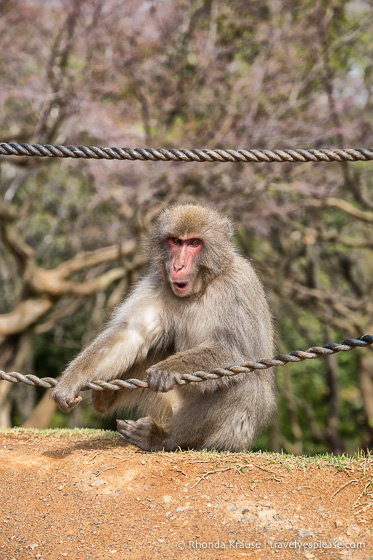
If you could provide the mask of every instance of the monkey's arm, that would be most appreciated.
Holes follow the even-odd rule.
[[[146,283],[142,282],[129,299],[119,307],[105,330],[81,353],[74,359],[64,372],[61,379],[53,391],[51,395],[61,410],[68,412],[79,403],[75,399],[82,387],[89,381],[100,379],[108,381],[121,376],[135,363],[145,359],[149,351],[161,338],[164,329],[159,308],[153,294],[151,298],[148,297]]]
[[[239,358],[233,349],[226,350],[220,344],[196,347],[175,354],[149,368],[147,371],[150,388],[156,391],[166,392],[172,389],[180,380],[183,374],[191,374],[197,371],[207,371],[219,367],[227,367],[233,365]]]

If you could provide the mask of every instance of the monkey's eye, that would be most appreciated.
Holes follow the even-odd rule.
[[[181,243],[181,240],[178,238],[173,237],[171,238],[170,239],[170,240],[173,244],[178,245],[182,244]]]
[[[201,241],[198,239],[192,239],[189,243],[190,246],[197,247],[201,245]]]

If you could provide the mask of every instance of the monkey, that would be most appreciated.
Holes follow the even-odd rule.
[[[273,321],[263,286],[252,264],[239,253],[232,240],[234,230],[231,221],[214,209],[190,203],[167,207],[158,217],[148,235],[147,244],[151,270],[135,287],[130,295],[117,308],[108,324],[92,343],[69,364],[51,395],[61,410],[68,412],[76,405],[78,392],[89,381],[134,378],[147,379],[150,389],[93,391],[93,405],[98,413],[110,414],[119,409],[137,407],[141,417],[137,420],[117,420],[117,430],[125,441],[145,451],[195,449],[238,452],[250,449],[258,432],[268,421],[276,406],[276,387],[273,369],[259,370],[202,382],[179,384],[182,375],[240,364],[246,361],[273,356],[274,332]]]

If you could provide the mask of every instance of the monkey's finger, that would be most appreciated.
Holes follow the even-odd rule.
[[[174,388],[175,382],[174,376],[172,372],[170,373],[160,371],[155,367],[150,367],[147,371],[147,379],[149,386],[153,391],[162,392],[167,392]]]
[[[66,413],[70,412],[71,408],[68,404],[60,401],[56,400],[56,403],[58,407],[62,412]]]
[[[72,399],[74,400],[68,402],[70,409],[74,408],[82,401],[82,397],[79,395]]]
[[[66,413],[68,413],[74,408],[81,402],[82,398],[81,396],[77,396],[74,400],[70,401],[56,397],[54,399],[57,405],[60,410]]]

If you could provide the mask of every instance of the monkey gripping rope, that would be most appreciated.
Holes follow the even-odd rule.
[[[41,157],[55,157],[80,159],[133,160],[200,162],[235,162],[252,163],[275,162],[334,162],[373,161],[373,149],[362,148],[350,149],[280,149],[268,150],[180,149],[128,148],[62,145],[20,144],[14,142],[8,143],[2,142],[0,146],[0,156]],[[193,382],[198,382],[260,370],[329,355],[342,351],[348,351],[358,347],[364,347],[373,343],[373,335],[365,334],[356,339],[345,339],[341,344],[329,343],[321,347],[312,347],[306,351],[295,351],[289,354],[281,354],[272,359],[263,359],[256,362],[252,361],[246,362],[240,366],[233,366],[229,368],[218,368],[208,372],[198,372],[183,375],[179,383],[181,385]],[[135,379],[123,380],[117,379],[110,382],[99,380],[87,383],[81,390],[92,389],[96,391],[145,388],[149,387],[146,381]],[[24,375],[17,372],[6,373],[0,369],[0,380],[50,388],[57,385],[58,380],[48,377],[42,378],[32,375]]]
[[[334,162],[373,161],[373,148],[325,149],[275,149],[271,150],[243,149],[179,149],[129,148],[62,145],[15,143],[1,142],[0,147],[0,156],[47,157],[118,160],[182,161],[187,162],[233,162],[252,163],[275,162],[290,162],[294,163],[307,162]]]
[[[305,351],[294,351],[289,354],[280,354],[271,359],[262,359],[258,361],[252,361],[246,362],[240,366],[233,366],[229,368],[218,368],[208,372],[197,371],[192,374],[184,374],[178,384],[183,385],[192,382],[200,382],[208,380],[212,380],[227,376],[231,377],[241,373],[249,373],[255,370],[264,370],[276,366],[282,366],[288,363],[300,362],[307,359],[313,359],[334,354],[343,351],[349,351],[358,347],[365,347],[373,344],[373,335],[365,334],[356,339],[349,339],[343,340],[340,344],[334,343],[328,343],[321,347],[312,347]],[[148,382],[143,380],[135,379],[121,380],[123,379],[116,379],[110,382],[99,380],[87,383],[81,390],[92,389],[96,391],[102,391],[107,389],[115,391],[122,389],[144,389],[149,388]],[[25,375],[16,372],[6,373],[0,369],[0,380],[5,380],[14,383],[23,383],[33,386],[37,385],[46,388],[51,388],[57,385],[58,380],[50,377],[40,378],[31,374]]]

